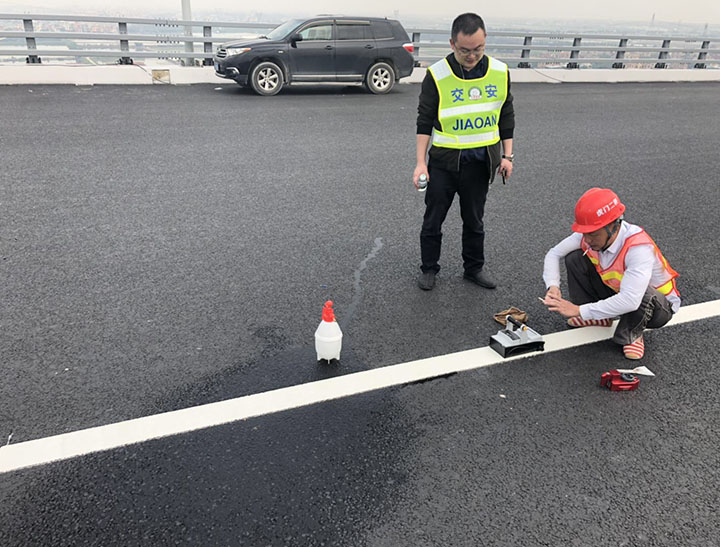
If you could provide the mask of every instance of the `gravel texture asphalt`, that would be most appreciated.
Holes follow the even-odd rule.
[[[332,376],[483,346],[498,328],[491,315],[512,305],[528,311],[532,328],[547,334],[565,327],[540,304],[542,257],[569,229],[574,202],[589,186],[613,187],[627,206],[627,219],[646,228],[681,275],[679,286],[686,305],[720,298],[718,277],[720,84],[516,84],[516,171],[507,185],[493,184],[486,211],[488,267],[501,285],[491,292],[462,280],[459,208],[448,214],[438,286],[430,293],[417,289],[422,196],[411,185],[418,85],[400,85],[387,96],[371,96],[354,87],[291,88],[270,99],[230,86],[1,86],[0,271],[2,276],[0,434],[19,442]],[[648,333],[645,364],[658,375],[632,393],[616,394],[597,388],[600,373],[627,364],[611,341],[378,392],[0,476],[0,545],[714,545],[720,535],[717,494],[720,415],[717,360],[718,318]],[[316,366],[312,337],[325,299],[332,299],[345,336],[342,362],[333,368]]]

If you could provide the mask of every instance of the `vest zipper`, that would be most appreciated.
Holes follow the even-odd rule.
[[[457,166],[458,174],[460,173],[461,165],[461,161],[462,149],[458,150],[457,162]],[[460,64],[460,69],[462,80],[465,80],[464,73],[464,67]]]

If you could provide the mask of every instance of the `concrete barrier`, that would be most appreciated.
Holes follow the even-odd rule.
[[[720,70],[708,69],[566,69],[559,68],[549,69],[520,69],[510,67],[511,79],[513,83],[585,83],[656,82],[704,82],[711,81],[720,82]],[[421,82],[427,70],[423,68],[416,68],[410,77],[401,81],[405,83],[416,83]]]
[[[213,67],[146,66],[142,65],[104,65],[100,66],[70,65],[48,65],[0,65],[0,84],[36,85],[43,84],[94,85],[111,84],[121,85],[164,84],[225,83],[233,82],[215,76]]]
[[[144,65],[105,65],[99,66],[42,64],[40,65],[0,65],[0,85],[40,85],[48,84],[93,85],[111,84],[150,85],[184,85],[201,83],[232,84],[231,80],[220,78],[215,75],[213,67],[148,66]],[[514,83],[591,83],[648,82],[720,82],[720,70],[707,69],[524,69],[511,69],[511,78]],[[403,79],[401,83],[421,83],[426,73],[426,68],[415,68],[411,76]]]

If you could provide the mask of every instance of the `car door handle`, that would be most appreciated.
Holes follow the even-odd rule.
[[[366,50],[367,49],[373,49],[374,47],[373,45],[369,44],[368,44],[364,46]]]
[[[326,45],[325,48],[326,50],[330,50],[334,48],[333,47],[332,45]]]

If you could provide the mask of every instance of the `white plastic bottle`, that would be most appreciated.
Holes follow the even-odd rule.
[[[339,360],[342,344],[342,332],[338,324],[335,319],[332,301],[326,301],[323,310],[322,319],[315,333],[315,345],[318,361],[324,360],[329,362],[332,360]]]

